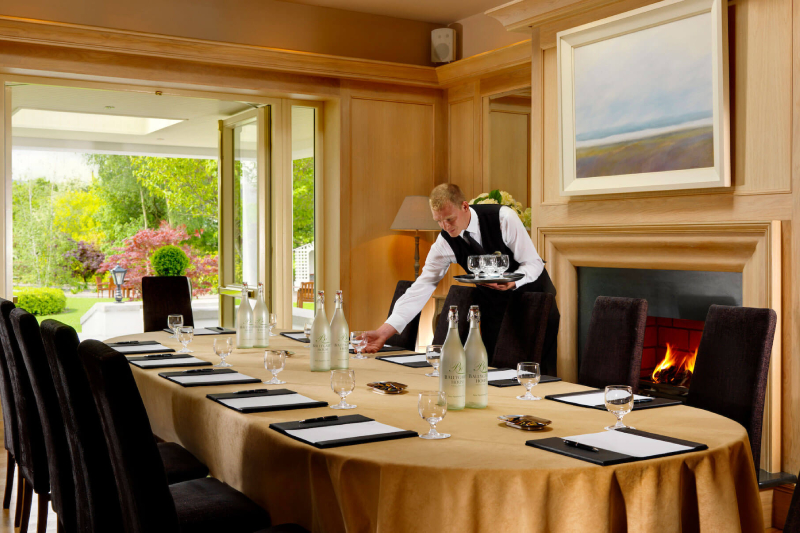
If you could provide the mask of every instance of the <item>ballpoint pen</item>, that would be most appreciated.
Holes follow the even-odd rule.
[[[259,393],[263,392],[268,394],[270,392],[269,389],[250,389],[252,390],[247,390],[237,391],[233,394],[240,394],[255,393]]]
[[[587,451],[595,452],[599,452],[599,449],[595,447],[574,441],[569,440],[565,439],[562,439],[565,444],[572,447]]]
[[[334,421],[339,419],[340,418],[336,415],[332,415],[328,416],[309,419],[300,420],[300,423],[323,422],[326,421]]]
[[[184,373],[206,373],[210,372],[212,373],[216,371],[213,369],[193,369],[191,370],[186,370],[181,372]]]

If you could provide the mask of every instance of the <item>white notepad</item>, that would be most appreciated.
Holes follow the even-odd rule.
[[[293,436],[312,443],[317,443],[336,440],[400,432],[405,430],[374,421],[343,424],[305,429],[293,430],[286,430],[286,433]]]
[[[425,354],[416,354],[414,355],[386,357],[381,358],[384,360],[393,362],[398,363],[426,362],[426,358]]]
[[[142,353],[155,352],[169,350],[169,348],[161,344],[148,344],[144,345],[116,346],[111,347],[121,353]]]
[[[565,437],[565,439],[626,455],[643,458],[671,453],[693,450],[691,447],[617,431],[604,431],[598,433]]]
[[[224,399],[218,400],[222,403],[230,407],[237,408],[250,408],[267,407],[288,405],[317,403],[317,401],[299,394],[296,393],[292,394],[287,394],[272,396],[261,396],[242,398]]]
[[[186,384],[210,382],[217,382],[234,381],[246,379],[253,379],[252,377],[236,372],[233,373],[196,375],[178,376],[172,376],[169,378],[181,384]]]
[[[605,406],[604,393],[602,390],[601,392],[589,392],[585,394],[558,398],[559,401],[565,402],[577,405],[592,407],[597,406]],[[634,395],[634,400],[639,400],[648,398],[650,397],[639,395]]]
[[[305,335],[304,333],[285,333],[284,335],[292,339],[300,341],[307,341],[308,339]]]
[[[188,365],[188,364],[205,363],[203,360],[193,357],[188,357],[186,358],[174,358],[159,359],[155,358],[150,360],[134,361],[132,363],[140,367],[149,367],[153,368],[162,367],[170,367]]]
[[[517,370],[502,370],[498,371],[488,371],[488,381],[495,381],[502,380],[513,379],[518,377]]]

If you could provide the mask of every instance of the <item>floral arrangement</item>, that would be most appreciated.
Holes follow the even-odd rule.
[[[469,201],[469,205],[488,204],[497,204],[507,206],[513,209],[518,215],[523,224],[526,228],[530,229],[531,225],[531,208],[523,209],[522,204],[514,199],[512,195],[505,191],[496,189],[486,193],[482,193],[475,198]]]

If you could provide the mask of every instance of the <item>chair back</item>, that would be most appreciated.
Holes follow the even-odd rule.
[[[68,531],[77,531],[75,485],[62,414],[43,344],[38,321],[33,315],[22,309],[17,308],[11,311],[10,317],[13,329],[18,341],[20,350],[29,378],[42,426],[47,456],[53,509],[57,514],[62,525]]]
[[[447,320],[449,309],[453,305],[457,306],[459,315],[459,321],[458,328],[462,344],[466,341],[469,331],[469,324],[466,318],[468,315],[469,307],[475,303],[475,288],[462,286],[453,285],[451,286],[445,299],[444,306],[437,323],[432,344],[443,344],[447,336],[448,328],[448,322]]]
[[[599,296],[595,302],[592,313],[583,357],[581,361],[578,382],[583,385],[600,388],[610,385],[630,385],[634,391],[638,390],[643,345],[648,305],[646,300],[640,299]]]
[[[194,326],[191,302],[191,287],[189,279],[185,276],[144,276],[142,280],[142,293],[144,332],[160,331],[168,327],[167,319],[170,314],[182,314],[184,326]]]
[[[529,361],[541,363],[544,340],[550,310],[554,302],[554,296],[548,293],[536,292],[515,292],[511,296],[501,324],[493,356],[490,362],[492,366],[500,368],[516,368],[518,362]]]
[[[48,461],[42,426],[32,387],[11,322],[10,316],[15,307],[9,300],[0,299],[0,341],[6,354],[17,413],[18,425],[18,453],[16,457],[21,473],[37,494],[47,494],[50,490]]]
[[[734,420],[744,426],[748,434],[756,472],[760,466],[760,453],[765,395],[769,365],[777,320],[776,313],[770,309],[765,309],[712,305],[709,309],[698,351],[686,404],[713,412]]]
[[[124,355],[98,341],[86,340],[79,345],[78,354],[85,370],[100,418],[117,486],[124,523],[128,533],[155,533],[180,531],[175,505],[170,492],[163,463],[152,432],[147,414],[128,362]]]
[[[305,302],[315,303],[314,292],[314,282],[312,281],[310,282],[302,282],[297,294],[297,307],[302,308]]]
[[[411,351],[416,350],[416,346],[421,314],[420,312],[408,323],[402,333],[392,336],[385,343],[393,346],[399,346]],[[403,296],[413,283],[412,281],[399,280],[390,306],[389,315],[390,317],[398,299]]]
[[[79,342],[78,336],[73,328],[55,320],[44,320],[41,325],[42,338],[64,421],[75,482],[78,530],[82,532],[99,531],[124,531],[116,484],[100,420],[86,375],[77,353]]]
[[[4,442],[5,448],[10,452],[13,457],[17,458],[18,439],[18,416],[7,358],[11,357],[7,353],[4,345],[0,345],[0,403],[2,407]],[[7,302],[11,305],[10,309],[14,308],[13,304],[6,300],[0,299],[0,301]]]

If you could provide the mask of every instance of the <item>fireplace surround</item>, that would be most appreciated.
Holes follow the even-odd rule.
[[[558,341],[558,374],[565,380],[576,381],[578,369],[578,325],[579,297],[578,267],[594,267],[699,271],[739,272],[742,278],[742,305],[750,307],[770,307],[779,315],[773,348],[765,408],[761,468],[774,473],[781,470],[781,221],[759,222],[684,224],[540,227],[537,236],[538,248],[558,291],[557,298],[561,319]]]

